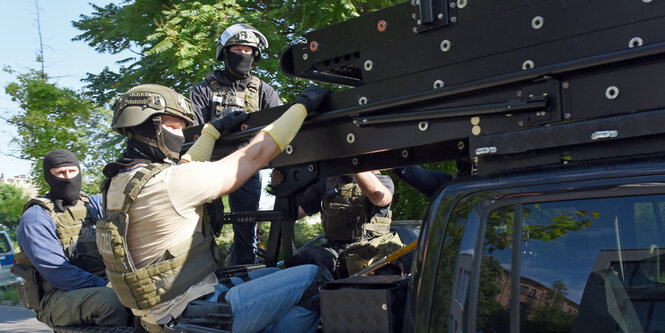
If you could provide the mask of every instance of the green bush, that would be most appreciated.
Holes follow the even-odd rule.
[[[0,288],[0,301],[11,301],[13,305],[18,304],[19,300],[18,291],[16,286],[6,286],[8,287],[4,287]]]

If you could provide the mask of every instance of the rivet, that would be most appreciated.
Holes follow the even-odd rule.
[[[643,45],[643,40],[639,37],[633,37],[629,42],[628,44],[629,48],[639,47]]]
[[[303,57],[302,55],[303,60],[307,60],[308,58],[308,54],[307,53],[303,53]]]
[[[569,82],[563,82],[562,84],[562,88],[567,89],[570,87],[570,86]]]
[[[294,149],[293,149],[292,145],[287,145],[285,149],[285,151],[288,155],[292,154]]]
[[[441,80],[436,80],[433,84],[433,88],[436,89],[438,89],[444,87],[445,83]]]
[[[616,99],[619,95],[619,88],[615,86],[611,86],[606,89],[605,94],[606,97],[611,100]]]
[[[473,126],[472,129],[472,134],[477,136],[478,135],[481,133],[481,129],[480,126]]]
[[[359,159],[357,157],[353,157],[355,158],[352,158],[352,163],[355,167],[356,166],[359,164]]]
[[[543,26],[544,22],[544,21],[543,17],[539,16],[536,16],[532,19],[531,24],[532,28],[535,29],[539,29]]]
[[[528,70],[534,68],[535,65],[533,61],[531,60],[527,60],[523,62],[522,66],[522,70]]]
[[[474,125],[478,125],[480,121],[480,118],[478,117],[472,117],[470,120],[471,124]]]
[[[347,143],[351,144],[355,142],[355,135],[352,133],[348,133],[346,137]]]
[[[359,105],[362,105],[367,104],[368,101],[366,97],[362,96],[363,97],[360,97],[358,101]]]
[[[441,51],[445,52],[449,51],[451,46],[451,42],[448,40],[443,40],[440,45],[440,47]]]
[[[428,121],[421,121],[423,122],[419,122],[418,127],[419,130],[424,132],[425,131],[428,129],[429,125]]]
[[[403,151],[402,149],[401,156],[406,159],[407,157],[408,159],[409,154],[408,150],[404,149]]]
[[[311,165],[308,165],[307,169],[309,172],[313,172],[314,170],[314,165],[310,164]]]
[[[458,20],[457,19],[455,16],[452,16],[450,19],[451,22],[454,23]]]
[[[457,145],[458,150],[464,150],[465,146],[465,143],[463,141],[459,141]]]
[[[467,3],[467,1],[465,0],[457,0],[457,6],[458,8],[462,8],[466,7]]]
[[[373,62],[370,60],[366,60],[364,63],[364,69],[367,71],[371,71],[373,67]]]

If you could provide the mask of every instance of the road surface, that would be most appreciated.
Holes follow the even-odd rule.
[[[21,306],[10,306],[0,305],[0,332],[7,333],[44,333],[53,332],[50,328],[36,319],[34,312]]]

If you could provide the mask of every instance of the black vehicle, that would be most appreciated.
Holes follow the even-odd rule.
[[[471,179],[450,184],[443,189],[429,207],[429,218],[423,229],[410,291],[412,328],[418,332],[655,332],[665,330],[661,307],[665,305],[665,276],[660,273],[665,268],[659,254],[665,247],[665,162],[620,163],[614,162],[580,168]]]

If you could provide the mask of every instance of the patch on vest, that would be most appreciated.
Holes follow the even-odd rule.
[[[113,254],[111,235],[110,233],[102,232],[98,232],[97,235],[97,244],[98,250],[100,254],[104,254],[112,256]]]

